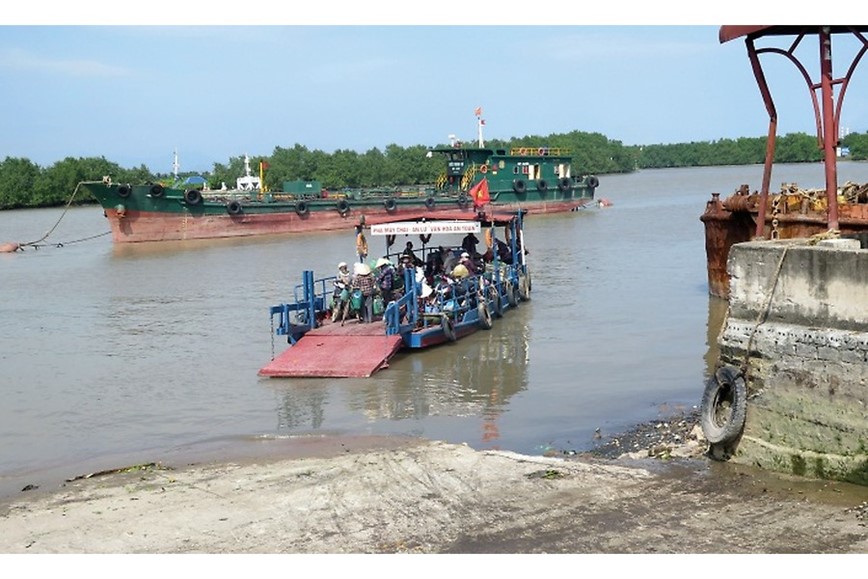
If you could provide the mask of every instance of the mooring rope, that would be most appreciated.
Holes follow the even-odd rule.
[[[110,231],[95,235],[66,242],[54,244],[40,244],[51,235],[58,226],[66,214],[75,198],[82,184],[95,183],[100,183],[103,181],[82,181],[77,184],[72,194],[66,204],[60,216],[52,227],[40,238],[34,241],[18,244],[22,250],[25,246],[30,246],[36,249],[50,245],[58,247],[89,240],[104,236],[110,233]]]

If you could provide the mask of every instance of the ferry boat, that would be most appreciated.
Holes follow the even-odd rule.
[[[754,239],[776,239],[809,238],[815,236],[839,236],[859,239],[862,247],[868,247],[868,184],[848,183],[841,185],[837,181],[838,126],[843,99],[854,71],[868,47],[868,42],[862,33],[868,31],[868,26],[721,26],[718,39],[722,43],[744,38],[755,77],[769,115],[768,137],[762,182],[759,189],[751,191],[749,184],[740,184],[731,195],[723,199],[715,192],[700,218],[704,224],[709,294],[726,299],[729,295],[728,255],[732,245]],[[823,152],[825,186],[813,188],[794,183],[784,183],[777,194],[769,190],[775,150],[777,115],[773,99],[761,66],[760,56],[765,54],[783,55],[793,62],[807,83],[814,109],[819,147]],[[832,36],[853,35],[861,45],[843,77],[833,78],[832,61]],[[815,36],[823,54],[828,54],[828,58],[820,58],[820,77],[814,81],[794,53],[796,47],[808,36]],[[789,50],[772,47],[757,48],[755,41],[773,39],[785,37]],[[837,101],[833,98],[835,86],[839,87]]]
[[[386,217],[400,217],[424,210],[428,216],[459,210],[470,216],[474,215],[472,192],[483,180],[488,187],[491,207],[507,211],[527,210],[536,214],[574,211],[593,201],[599,181],[596,176],[577,173],[569,150],[553,147],[519,147],[507,149],[485,147],[480,126],[480,140],[472,146],[453,139],[449,146],[429,149],[427,157],[443,157],[445,167],[435,182],[429,186],[412,186],[389,189],[346,190],[334,192],[315,187],[293,191],[265,191],[259,178],[252,174],[246,157],[244,183],[231,190],[207,190],[199,186],[117,183],[106,177],[97,182],[85,182],[80,185],[95,197],[103,207],[115,243],[219,238],[320,231],[346,230],[353,224]]]
[[[260,370],[261,377],[366,377],[387,365],[389,359],[400,350],[417,350],[457,341],[479,330],[490,330],[507,311],[530,299],[532,283],[524,245],[523,224],[525,212],[478,211],[470,215],[457,209],[431,218],[423,211],[402,220],[385,218],[369,225],[371,236],[385,238],[386,248],[382,257],[371,263],[357,263],[355,275],[374,276],[403,261],[403,266],[397,266],[400,289],[378,308],[374,296],[370,322],[365,319],[363,298],[359,289],[344,288],[337,274],[316,278],[312,270],[303,271],[301,283],[294,286],[292,300],[270,307],[274,335],[286,337],[291,347]],[[422,245],[417,255],[409,244],[400,244],[403,251],[393,250],[399,238],[413,240],[417,235]],[[462,244],[443,242],[444,238],[462,238]],[[475,251],[477,241],[483,251]]]

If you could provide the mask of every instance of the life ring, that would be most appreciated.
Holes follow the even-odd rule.
[[[384,200],[384,205],[387,212],[394,212],[397,208],[397,202],[393,197],[389,197]]]
[[[202,200],[202,195],[200,191],[193,189],[185,191],[184,196],[185,202],[189,205],[198,205]]]
[[[489,250],[493,249],[493,229],[494,228],[490,227],[485,229],[485,240],[486,246]]]
[[[522,193],[526,192],[526,184],[524,180],[520,179],[515,179],[513,183],[513,188],[516,193]]]
[[[464,193],[461,193],[458,198],[457,202],[460,208],[464,208],[468,206],[469,200],[468,196]]]
[[[587,186],[591,188],[595,188],[599,186],[599,179],[595,176],[591,175],[593,176],[588,177],[587,182]]]
[[[548,188],[548,184],[547,183],[544,179],[541,179],[537,181],[537,189],[542,192],[546,192]]]
[[[448,341],[454,342],[457,338],[456,334],[453,320],[448,316],[444,315],[441,320],[441,326],[444,334]]]
[[[528,151],[526,148],[520,148],[519,151],[519,155],[523,156],[527,155]]]
[[[303,200],[299,200],[295,205],[295,211],[297,215],[302,217],[309,214],[309,209],[308,204]]]
[[[341,216],[345,216],[350,210],[350,205],[346,199],[342,199],[337,202],[336,207]]]
[[[480,173],[484,174],[488,172],[488,165],[484,164],[480,166]]]
[[[557,187],[559,191],[564,192],[568,191],[571,186],[571,181],[569,177],[564,177],[560,179],[559,178]]]
[[[150,193],[152,197],[160,197],[164,194],[164,189],[163,185],[158,183],[153,185],[150,189]]]
[[[435,208],[436,202],[434,198],[432,197],[428,197],[425,201],[425,205],[428,210],[432,210]]]
[[[743,373],[733,366],[725,365],[718,369],[706,384],[701,403],[700,422],[705,437],[712,444],[728,444],[734,442],[741,434],[746,420],[746,411],[747,389]]]
[[[123,198],[129,197],[132,191],[131,185],[127,184],[125,185],[120,185],[117,190],[117,195]]]
[[[541,147],[538,150],[538,155],[540,156],[544,156],[546,152],[545,148]]]
[[[226,207],[227,211],[231,215],[238,215],[242,213],[243,209],[241,204],[238,200],[233,200],[228,203]]]

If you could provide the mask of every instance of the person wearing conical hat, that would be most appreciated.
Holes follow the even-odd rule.
[[[362,306],[362,322],[369,323],[373,321],[373,296],[376,290],[376,283],[371,267],[364,263],[358,263],[354,265],[354,275],[351,286],[353,290],[358,290],[361,292],[363,301]]]

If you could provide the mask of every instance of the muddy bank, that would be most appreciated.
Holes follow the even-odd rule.
[[[317,438],[288,441],[269,456],[241,462],[173,466],[158,465],[73,480],[54,492],[25,494],[0,504],[0,553],[868,553],[868,488],[788,478],[703,459],[701,440],[666,453],[667,459],[648,458],[648,449],[614,460],[587,455],[567,457],[534,457],[417,439]]]

